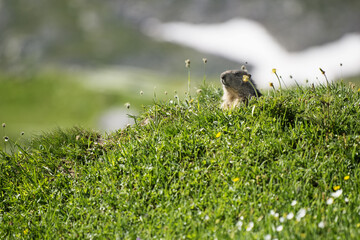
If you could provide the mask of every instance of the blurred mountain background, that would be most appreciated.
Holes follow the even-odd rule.
[[[77,124],[107,130],[112,130],[125,125],[118,115],[130,113],[123,110],[104,119],[107,114],[106,109],[115,109],[127,102],[131,102],[135,112],[143,105],[151,103],[155,95],[159,98],[167,99],[174,96],[174,91],[182,91],[186,89],[187,77],[184,60],[191,59],[191,74],[195,85],[202,81],[204,73],[202,58],[207,58],[206,73],[208,81],[218,82],[218,76],[223,70],[240,67],[240,63],[218,56],[202,52],[172,43],[159,41],[144,34],[144,29],[151,20],[163,22],[218,23],[235,18],[244,18],[253,20],[263,25],[282,46],[289,51],[298,51],[333,41],[347,33],[360,32],[360,0],[336,0],[222,0],[166,0],[100,0],[0,0],[0,121],[14,126],[3,135],[15,135],[15,131],[41,131],[56,126],[71,126]]]
[[[314,45],[318,45],[335,40],[349,32],[360,32],[360,0],[345,0],[341,1],[329,0],[312,1],[308,0],[227,0],[222,1],[210,0],[160,0],[117,0],[67,0],[63,1],[47,0],[0,0],[0,66],[4,69],[11,69],[25,67],[40,67],[44,64],[74,65],[85,66],[126,65],[150,69],[163,72],[181,71],[179,65],[183,60],[192,57],[203,57],[203,54],[196,54],[191,50],[168,43],[158,42],[144,35],[140,30],[148,19],[155,18],[162,22],[175,21],[198,23],[209,23],[222,22],[238,17],[255,20],[265,26],[280,43],[289,51],[298,51]],[[215,58],[212,62],[218,62],[208,69],[215,72],[222,71],[217,66],[232,64],[223,59]]]

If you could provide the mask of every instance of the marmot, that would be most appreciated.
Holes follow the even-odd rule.
[[[230,70],[223,72],[220,76],[220,80],[223,86],[224,94],[222,98],[223,102],[221,106],[222,109],[229,109],[239,105],[241,103],[247,103],[248,99],[253,96],[258,97],[262,96],[262,95],[251,78],[251,74],[248,73],[244,66],[241,70]]]

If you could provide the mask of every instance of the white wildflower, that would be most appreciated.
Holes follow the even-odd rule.
[[[204,218],[205,221],[208,221],[210,218],[207,214]]]
[[[297,203],[296,199],[295,201],[294,199],[291,203],[291,206],[295,206]]]
[[[294,216],[293,212],[291,212],[287,215],[287,219],[290,220],[294,217]]]
[[[297,221],[300,221],[301,219],[301,218],[305,217],[306,213],[306,210],[303,208],[301,208],[298,212],[296,216]]]
[[[280,225],[276,227],[276,231],[279,232],[281,232],[283,230],[283,226],[281,225]]]
[[[318,227],[320,228],[324,228],[325,227],[325,223],[322,221],[318,223]]]
[[[237,230],[241,230],[243,223],[242,221],[238,221],[236,224],[236,227],[239,229]]]
[[[330,205],[333,204],[334,200],[333,198],[329,198],[326,203],[328,204],[326,205]]]
[[[339,190],[335,192],[331,193],[331,195],[333,198],[337,198],[340,197],[343,191],[341,188],[340,190]]]
[[[271,240],[271,236],[272,235],[268,234],[264,236],[264,240]]]
[[[282,223],[286,220],[285,219],[284,217],[280,217],[279,221]]]
[[[247,227],[246,230],[247,231],[251,231],[254,226],[254,223],[252,222],[250,222]]]

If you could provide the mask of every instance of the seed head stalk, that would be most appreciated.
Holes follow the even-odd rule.
[[[252,82],[252,81],[249,80],[249,76],[247,75],[243,75],[243,81],[245,82],[249,82],[253,88],[255,92],[256,97],[258,98],[258,93],[255,87]]]
[[[188,91],[187,91],[189,99],[191,98],[190,89],[191,80],[190,73],[190,60],[188,59],[186,60],[185,61],[185,65],[188,70]]]
[[[207,59],[205,58],[202,59],[204,64],[203,67],[204,65],[204,72],[203,81],[203,85],[205,85],[206,77],[206,67]]]

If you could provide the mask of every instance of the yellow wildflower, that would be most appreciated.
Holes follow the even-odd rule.
[[[29,229],[26,229],[23,231],[24,233],[25,236],[29,231]]]
[[[221,132],[219,132],[216,134],[216,138],[219,138],[221,136]]]
[[[336,191],[340,189],[340,186],[338,185],[336,186],[335,187],[334,185],[333,190]]]
[[[274,87],[272,81],[271,83],[270,81],[269,86],[273,88]]]
[[[359,222],[356,226],[359,228],[360,228],[360,224]]]
[[[243,80],[244,82],[248,82],[249,80],[249,76],[247,75],[243,75]]]
[[[349,180],[350,176],[348,175],[344,177],[344,180]]]
[[[239,178],[235,178],[231,180],[234,182],[236,182],[240,180]]]
[[[276,73],[276,68],[273,68],[272,71],[274,73]]]

